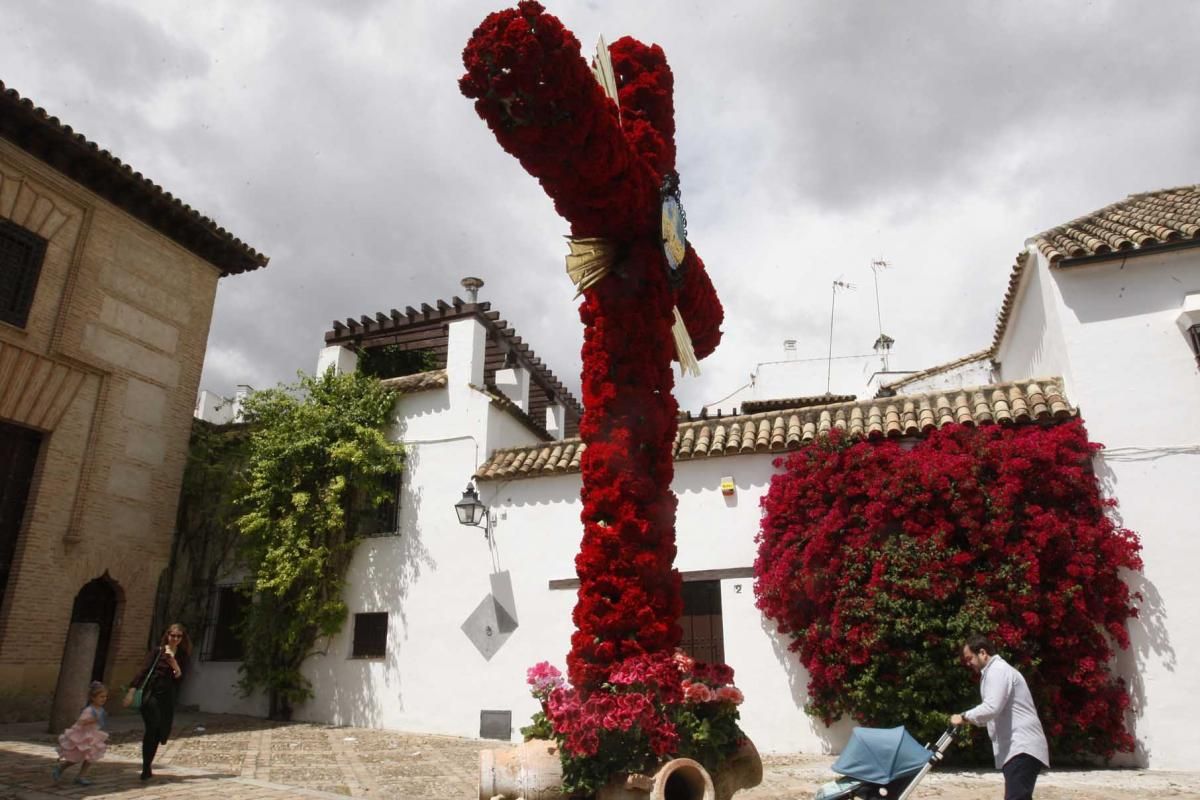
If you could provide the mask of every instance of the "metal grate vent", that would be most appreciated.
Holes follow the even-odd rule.
[[[511,737],[511,720],[512,712],[508,710],[480,710],[480,738],[508,741]]]
[[[386,648],[388,624],[388,612],[383,612],[355,613],[352,652],[352,658],[382,658],[387,656]]]

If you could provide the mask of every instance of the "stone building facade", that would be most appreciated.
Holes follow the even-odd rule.
[[[159,577],[168,559],[193,409],[219,278],[265,266],[267,259],[0,83],[0,704],[28,704],[54,690],[71,621],[97,622],[101,632],[91,674],[116,684],[128,680],[146,649]]]

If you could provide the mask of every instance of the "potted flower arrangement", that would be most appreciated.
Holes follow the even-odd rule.
[[[726,771],[735,755],[752,747],[738,726],[738,707],[744,696],[733,684],[733,670],[725,664],[701,664],[679,651],[634,656],[617,663],[600,686],[586,693],[568,685],[559,671],[545,661],[528,669],[527,678],[533,695],[542,704],[529,726],[521,729],[526,739],[552,739],[557,743],[562,766],[562,790],[569,796],[629,797],[631,791],[649,790],[655,773],[670,759],[692,759],[714,776]],[[758,775],[749,786],[761,778],[761,767],[754,758]],[[727,794],[747,783],[743,778]]]

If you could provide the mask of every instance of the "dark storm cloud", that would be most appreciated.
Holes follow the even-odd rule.
[[[884,328],[899,340],[907,366],[919,367],[985,346],[1013,256],[1027,236],[1134,192],[1200,180],[1200,114],[1185,65],[1200,15],[1197,4],[1051,3],[747,2],[736,3],[550,3],[590,52],[596,37],[630,35],[663,45],[676,73],[679,162],[692,239],[705,259],[727,310],[725,343],[678,392],[685,407],[715,400],[744,382],[755,363],[780,357],[782,338],[799,338],[802,356],[827,352],[831,280],[840,276],[860,286],[839,299],[834,353],[862,353],[878,333],[869,261],[883,254],[897,266],[882,278]],[[497,144],[457,88],[461,50],[472,30],[497,3],[152,2],[64,3],[0,1],[0,77],[273,258],[267,270],[221,281],[202,385],[224,393],[243,381],[262,387],[312,368],[330,320],[449,298],[467,273],[487,280],[483,293],[568,385],[577,388],[581,331],[562,261],[565,225],[535,182]]]
[[[1195,47],[1194,31],[1200,28],[1200,5],[1180,3],[1155,7],[1154,37],[1147,39],[1147,9],[1127,3],[923,3],[799,3],[710,35],[706,41],[729,83],[763,87],[748,100],[772,104],[763,108],[742,107],[745,120],[765,119],[761,136],[769,145],[773,168],[790,177],[790,190],[826,205],[858,206],[891,191],[903,195],[939,187],[946,191],[990,168],[989,150],[1011,139],[1036,138],[1048,129],[1075,130],[1078,138],[1090,138],[1086,126],[1146,118],[1174,106],[1196,109],[1196,94],[1180,76],[1180,55]],[[1154,151],[1153,143],[1175,132],[1141,126],[1149,141],[1145,156]],[[1129,154],[1109,151],[1115,163]]]

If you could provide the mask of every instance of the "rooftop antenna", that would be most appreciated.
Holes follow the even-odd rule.
[[[879,272],[890,267],[890,263],[881,258],[872,260],[871,265],[874,281],[879,336],[873,346],[874,351],[881,356],[882,370],[886,372],[888,368],[890,350],[895,340],[885,334],[882,328],[880,295],[878,278]]]
[[[839,289],[844,290],[854,290],[855,286],[839,278],[832,282],[829,345],[827,363],[827,379],[826,394],[830,394],[831,382],[832,349],[833,345],[834,317],[836,303],[836,299]]]
[[[783,348],[786,360],[794,360],[797,347],[797,340],[793,339],[785,339],[783,342]]]

